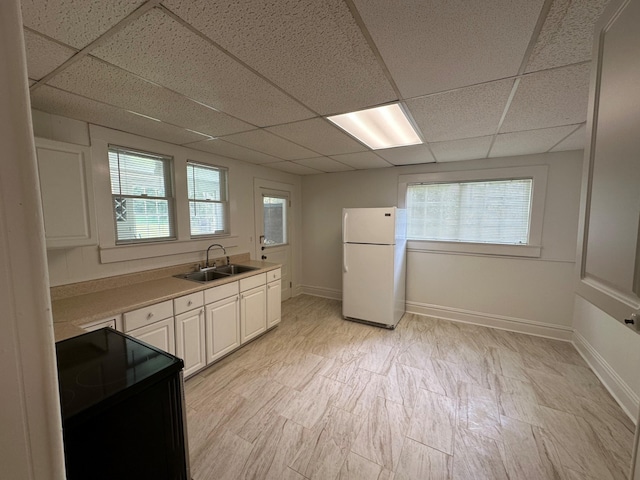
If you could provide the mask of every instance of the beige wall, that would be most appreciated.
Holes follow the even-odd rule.
[[[87,123],[33,110],[35,136],[84,145],[113,142],[131,147],[219,165],[229,168],[229,185],[232,237],[219,240],[226,246],[232,246],[227,250],[230,254],[250,252],[253,258],[255,253],[253,192],[254,177],[293,185],[293,203],[291,212],[293,223],[293,284],[297,284],[300,274],[299,268],[301,226],[300,215],[301,177],[275,170],[129,134],[101,128],[88,128]],[[204,260],[206,245],[198,251],[182,254],[177,246],[174,254],[155,257],[101,264],[98,246],[91,246],[47,251],[50,279],[53,286],[185,263],[193,263]],[[105,228],[113,224],[110,208],[109,178],[102,178],[108,171],[105,149],[92,149],[98,230],[102,235],[100,245],[104,246]],[[216,243],[218,238],[203,243]]]
[[[436,314],[442,317],[476,322],[569,339],[573,313],[573,277],[578,221],[582,159],[582,150],[548,154],[382,169],[309,176],[303,177],[303,291],[339,298],[341,290],[341,208],[346,207],[368,207],[397,205],[398,178],[400,174],[531,165],[549,165],[541,257],[534,259],[447,254],[410,251],[408,255],[407,276],[407,299],[409,309],[418,312]]]

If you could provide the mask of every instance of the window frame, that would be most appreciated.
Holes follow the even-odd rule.
[[[187,183],[186,198],[188,211],[189,229],[190,238],[195,240],[199,239],[224,237],[230,235],[230,222],[229,187],[229,169],[225,167],[192,160],[186,160],[186,179]],[[225,201],[204,200],[190,199],[189,194],[188,182],[189,180],[189,166],[204,168],[212,170],[216,170],[224,173],[224,193]],[[223,232],[194,235],[191,229],[191,217],[190,208],[191,202],[202,203],[219,203],[223,205],[224,211],[224,230]]]
[[[531,257],[540,257],[542,249],[542,232],[547,182],[548,167],[544,164],[534,166],[510,167],[480,170],[472,170],[409,174],[399,176],[398,196],[398,205],[401,209],[406,207],[407,187],[412,184],[429,183],[485,182],[529,178],[533,180],[531,199],[531,212],[529,224],[529,244],[518,245],[468,242],[421,240],[414,239],[408,240],[408,249],[417,251],[504,256]]]
[[[174,160],[173,156],[112,144],[108,144],[107,149],[107,164],[109,181],[111,204],[111,208],[114,230],[114,238],[116,246],[147,244],[163,242],[171,242],[177,240],[175,183],[173,174],[174,164]],[[113,189],[108,157],[113,150],[118,150],[127,153],[160,160],[164,163],[164,172],[165,193],[171,195],[163,197],[156,197],[116,194],[113,193]],[[115,201],[115,197],[120,198],[146,199],[149,200],[158,199],[167,201],[170,236],[139,239],[119,239]]]

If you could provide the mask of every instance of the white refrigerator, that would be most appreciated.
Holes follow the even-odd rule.
[[[405,311],[406,243],[406,218],[404,210],[393,207],[386,208],[345,208],[342,213],[343,241],[343,315],[345,319],[357,321],[387,328],[394,329],[402,317]]]

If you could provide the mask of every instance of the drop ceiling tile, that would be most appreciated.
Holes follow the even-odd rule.
[[[517,73],[535,27],[544,1],[540,0],[513,1],[509,0],[464,0],[442,1],[408,0],[400,2],[390,2],[386,0],[353,0],[404,98],[427,94],[512,76]]]
[[[313,158],[318,154],[270,133],[265,130],[253,130],[251,131],[225,136],[223,140],[245,147],[253,149],[279,158],[285,160],[295,160],[305,158]]]
[[[21,5],[24,25],[32,29],[43,33],[50,37],[79,49],[84,47],[100,36],[143,4],[146,0],[21,0]]]
[[[586,120],[588,99],[590,64],[582,64],[531,74],[522,78],[499,133],[529,130],[582,123]]]
[[[531,54],[525,72],[530,72],[590,60],[593,44],[593,38],[594,24],[603,12],[610,0],[575,1],[571,0],[554,0]]]
[[[156,121],[104,104],[44,85],[31,92],[31,102],[33,108],[47,112],[135,134],[176,144],[181,144],[201,140],[203,136],[162,122]]]
[[[207,0],[165,0],[165,6],[219,44],[321,115],[357,110],[367,106],[393,101],[397,98],[376,57],[369,47],[344,0],[283,0],[264,2],[252,0],[229,0],[212,2]]]
[[[498,157],[522,155],[547,152],[550,149],[557,143],[572,132],[577,127],[574,125],[536,130],[515,132],[502,134],[498,134],[489,154],[489,157]]]
[[[495,134],[513,86],[514,80],[508,79],[419,98],[406,101],[407,106],[412,114],[414,119],[428,142],[437,142]]]
[[[25,29],[24,34],[27,62],[28,77],[38,80],[46,75],[62,64],[76,53],[76,50],[61,45],[45,38],[37,34]]]
[[[313,113],[206,41],[161,11],[154,9],[144,15],[109,39],[106,43],[94,50],[92,54],[126,70],[254,125],[263,126],[290,122],[312,117]]]
[[[298,160],[295,161],[295,163],[323,172],[336,172],[349,171],[354,170],[354,168],[327,157],[316,157],[318,158],[313,158]]]
[[[391,167],[391,164],[374,153],[369,151],[367,152],[353,153],[349,154],[337,155],[330,157],[335,160],[350,166],[356,169],[367,169]]]
[[[51,79],[48,83],[61,89],[142,114],[182,127],[213,136],[217,136],[250,130],[255,127],[208,107],[204,106],[170,90],[149,82],[135,75],[87,55]]]
[[[187,145],[188,147],[203,151],[255,164],[265,164],[279,162],[283,160],[254,150],[249,149],[218,139],[212,139]]]
[[[572,133],[566,138],[553,148],[551,150],[552,152],[584,149],[586,140],[586,124],[582,124],[579,128]]]
[[[443,142],[429,143],[437,162],[442,162],[459,161],[486,158],[491,144],[492,136],[483,136],[485,137],[471,138]]]
[[[316,152],[323,155],[332,155],[367,151],[367,148],[347,135],[324,119],[318,118],[266,128],[270,132],[285,138]]]
[[[426,145],[413,145],[409,146],[399,147],[387,149],[377,150],[375,153],[394,165],[422,164],[435,162],[435,159],[429,149]]]
[[[287,161],[286,162],[270,163],[268,167],[277,169],[286,172],[298,175],[304,175],[319,174],[324,172],[322,172],[293,162]]]

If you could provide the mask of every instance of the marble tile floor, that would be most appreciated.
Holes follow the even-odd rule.
[[[284,302],[282,323],[274,330],[185,382],[192,478],[196,480],[249,479],[295,480],[524,479],[594,480],[627,479],[635,427],[569,343],[416,315],[406,314],[394,332],[343,320],[339,301],[302,295]]]

